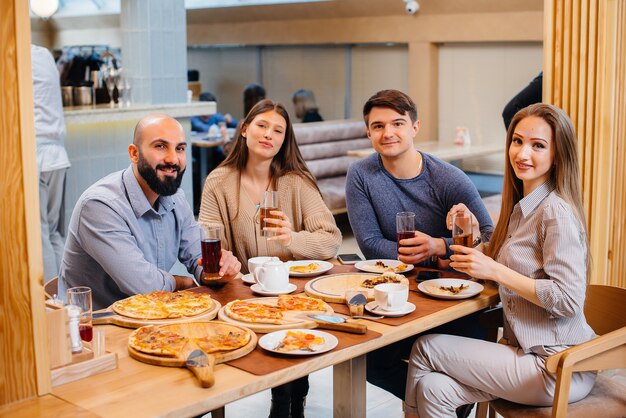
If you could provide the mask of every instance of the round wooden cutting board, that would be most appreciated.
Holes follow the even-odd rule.
[[[167,319],[157,319],[153,320],[139,319],[127,317],[118,314],[113,311],[112,305],[105,309],[106,312],[112,312],[111,316],[94,319],[92,324],[99,325],[111,324],[129,328],[137,328],[148,325],[173,324],[202,321],[209,321],[215,318],[221,307],[220,303],[214,299],[212,299],[213,306],[207,311],[195,316]]]
[[[239,321],[228,316],[224,311],[227,304],[219,310],[218,317],[222,321],[243,326],[259,333],[267,333],[285,329],[300,328],[312,329],[318,326],[317,322],[307,317],[306,314],[315,314],[334,315],[334,310],[328,304],[325,311],[287,311],[283,312],[283,319],[287,322],[283,324],[251,323]],[[246,299],[247,302],[261,303],[273,306],[276,306],[278,299],[277,297],[265,297],[259,298]]]
[[[380,274],[356,273],[346,273],[344,274],[337,274],[320,277],[307,282],[304,289],[307,295],[321,299],[327,302],[336,303],[345,303],[345,292],[348,290],[357,290],[366,292],[368,300],[374,300],[374,289],[366,288],[361,286],[364,280],[380,276]],[[410,283],[406,277],[402,276],[401,283]]]

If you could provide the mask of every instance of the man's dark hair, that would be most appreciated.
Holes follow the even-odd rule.
[[[403,115],[407,113],[412,122],[415,123],[418,117],[416,105],[409,96],[404,93],[397,90],[381,90],[369,98],[365,104],[363,110],[363,115],[366,125],[369,125],[369,115],[373,107],[379,107],[390,108]]]
[[[199,101],[208,102],[215,102],[217,101],[216,98],[213,93],[208,92],[204,92],[199,95]]]

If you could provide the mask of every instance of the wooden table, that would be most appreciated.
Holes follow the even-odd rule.
[[[461,300],[433,314],[427,315],[398,326],[385,325],[374,321],[362,320],[370,329],[382,333],[381,337],[341,350],[315,356],[293,366],[264,375],[257,376],[225,364],[217,365],[215,369],[216,385],[209,389],[201,388],[188,369],[159,367],[139,362],[129,357],[127,350],[127,339],[131,330],[109,325],[103,327],[106,331],[106,349],[119,355],[118,369],[53,388],[52,395],[75,406],[104,417],[132,416],[137,417],[170,417],[193,416],[219,408],[229,403],[258,392],[279,385],[329,366],[334,366],[333,388],[334,417],[362,417],[366,416],[365,393],[365,354],[371,351],[496,304],[498,300],[497,288],[488,285],[481,295],[474,298]],[[432,300],[443,305],[443,301]]]
[[[431,141],[427,142],[419,142],[415,144],[418,151],[422,151],[448,162],[471,157],[482,156],[491,154],[504,152],[505,146],[504,142],[483,144],[458,145],[441,143],[437,141]],[[367,148],[365,149],[353,150],[347,152],[347,156],[366,157],[375,152],[373,148]]]

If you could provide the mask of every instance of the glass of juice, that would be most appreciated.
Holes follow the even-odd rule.
[[[415,235],[415,213],[411,212],[399,212],[396,216],[396,233],[398,253],[401,246],[399,241],[403,239],[413,238]]]
[[[209,285],[214,284],[220,279],[219,272],[220,268],[219,264],[221,257],[221,233],[222,227],[218,225],[202,225],[203,235],[201,240],[202,258],[204,274],[200,282],[204,285]]]
[[[79,325],[79,331],[82,341],[91,342],[93,338],[92,315],[92,293],[90,287],[79,286],[81,287],[74,287],[67,289],[66,293],[67,297],[67,304],[79,307],[81,311]]]
[[[260,225],[261,235],[267,237],[276,235],[273,231],[266,231],[265,228],[277,227],[277,225],[270,223],[266,222],[266,218],[271,218],[278,219],[279,216],[271,214],[272,211],[279,211],[278,191],[266,191],[264,194],[263,200],[260,207],[259,218]]]
[[[473,247],[473,217],[471,213],[467,211],[457,211],[452,216],[452,234],[454,245],[460,245],[471,248]]]

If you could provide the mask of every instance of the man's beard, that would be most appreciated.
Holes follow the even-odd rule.
[[[181,172],[179,165],[167,164],[160,164],[153,168],[149,165],[140,152],[139,152],[137,165],[138,171],[153,192],[161,196],[169,196],[175,194],[180,186],[185,170],[184,168]],[[163,180],[159,179],[157,171],[159,169],[167,169],[172,167],[178,173],[176,177],[167,177]]]

